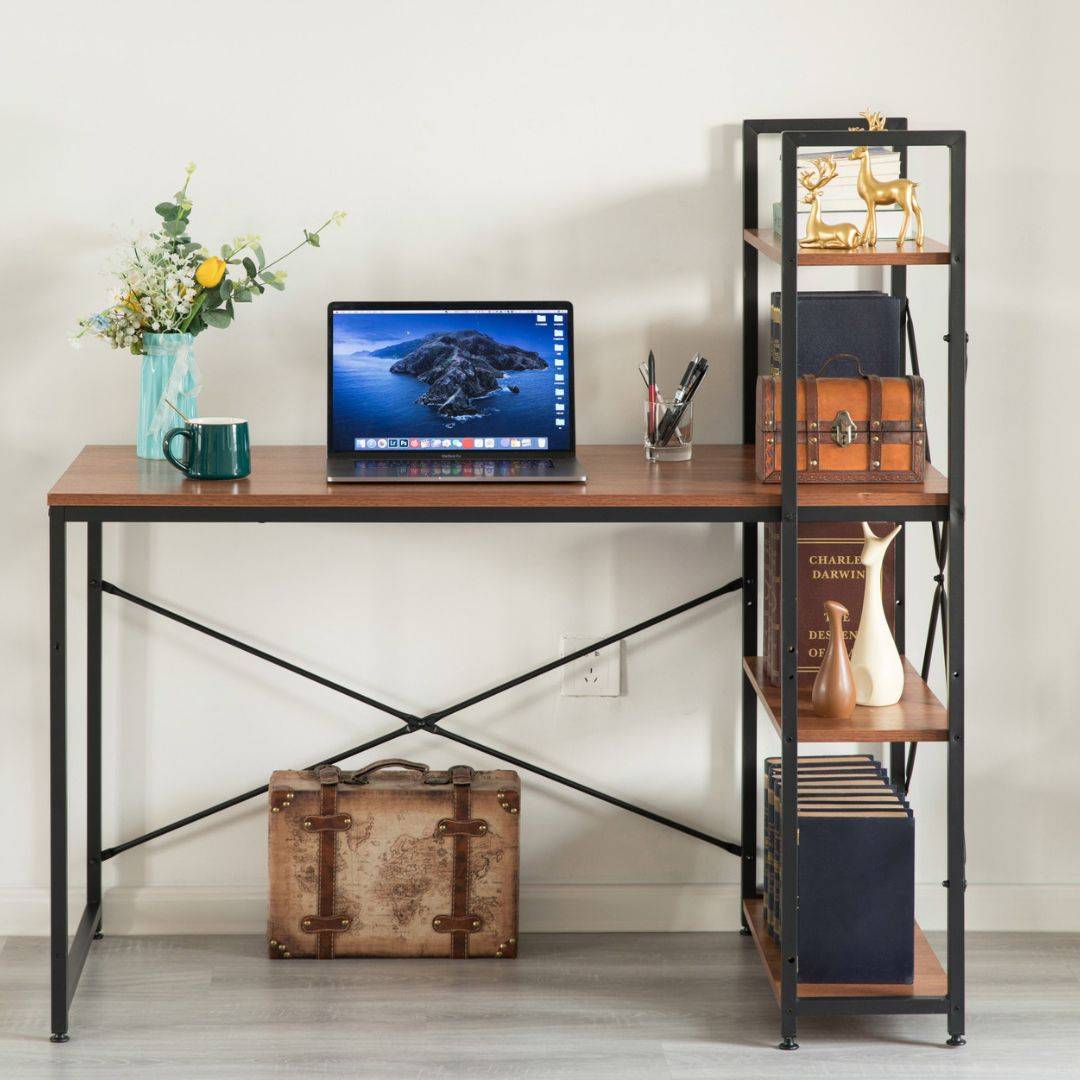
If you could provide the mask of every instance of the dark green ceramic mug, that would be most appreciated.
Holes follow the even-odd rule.
[[[236,418],[209,417],[189,420],[184,426],[170,429],[163,438],[163,452],[169,462],[192,479],[220,480],[245,478],[251,472],[249,434],[247,421]],[[172,453],[171,446],[176,437],[183,437],[187,444],[187,455],[180,459]]]

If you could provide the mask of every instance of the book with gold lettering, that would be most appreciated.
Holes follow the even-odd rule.
[[[800,682],[812,681],[824,657],[828,641],[828,626],[823,607],[825,600],[837,600],[847,608],[849,617],[845,624],[845,640],[849,650],[853,645],[861,614],[865,575],[860,556],[864,540],[859,522],[816,522],[800,524],[797,543],[798,599],[797,660]],[[780,524],[766,524],[763,557],[764,581],[764,654],[766,679],[775,686],[779,681],[780,647]],[[891,630],[894,626],[895,600],[895,548],[890,546],[883,565],[882,588],[884,606]],[[874,522],[872,526],[879,536],[892,529],[894,523]]]

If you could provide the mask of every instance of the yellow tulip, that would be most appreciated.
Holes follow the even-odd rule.
[[[220,258],[212,256],[204,260],[196,270],[195,277],[198,284],[208,289],[216,287],[221,281],[226,271],[226,262]]]

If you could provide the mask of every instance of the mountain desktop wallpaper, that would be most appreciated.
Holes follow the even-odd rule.
[[[512,311],[503,313],[370,311],[333,313],[333,413],[332,450],[353,452],[355,438],[523,436],[548,438],[548,449],[569,448],[569,345],[552,311],[542,312],[545,322],[537,322],[537,313]]]

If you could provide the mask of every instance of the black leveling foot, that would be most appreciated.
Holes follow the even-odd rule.
[[[799,1045],[793,1036],[785,1036],[778,1045],[778,1048],[785,1051],[793,1051],[798,1049]]]
[[[102,940],[104,936],[103,931],[97,930],[93,936],[93,940]]]
[[[947,1041],[947,1046],[956,1047],[966,1045],[966,1040],[962,1034],[951,1035]]]
[[[742,926],[739,932],[741,936],[750,936],[751,932],[749,928],[745,926]]]
[[[54,1043],[66,1043],[69,1039],[69,1034],[65,1032],[63,1033],[54,1033],[50,1035],[50,1041]]]

